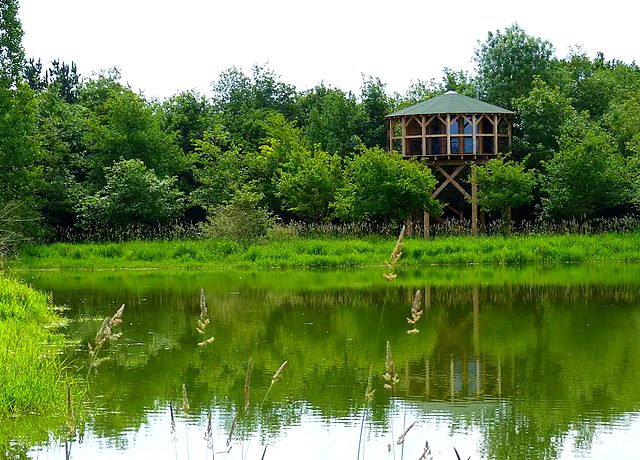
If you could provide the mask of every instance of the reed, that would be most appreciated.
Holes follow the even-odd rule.
[[[279,380],[281,375],[288,364],[288,360],[285,360],[277,370],[272,377],[270,385],[260,405],[260,409],[263,406],[274,384]]]
[[[396,386],[399,382],[396,371],[395,363],[393,359],[390,342],[387,340],[386,344],[385,365],[385,372],[383,375],[384,384],[384,388],[388,390],[394,390]]]
[[[404,239],[405,227],[403,226],[390,256],[389,260],[386,264],[388,272],[383,274],[384,278],[388,281],[391,281],[397,278],[396,270],[396,266],[402,255],[402,250]]]
[[[210,323],[204,290],[205,289],[200,289],[200,315],[196,329],[199,334],[203,336],[203,340],[197,343],[199,347],[205,347],[210,344],[214,342],[215,338],[212,336],[206,339],[206,331],[207,327]]]
[[[106,317],[103,321],[96,335],[95,342],[93,346],[88,342],[89,367],[88,365],[87,378],[88,378],[92,370],[97,371],[98,366],[102,363],[110,359],[110,357],[99,357],[100,353],[108,343],[116,341],[122,336],[122,332],[118,333],[113,332],[114,327],[122,323],[122,317],[125,306],[123,303],[120,308],[116,311],[112,317]]]
[[[423,311],[421,301],[421,293],[418,289],[415,294],[411,309],[411,317],[407,319],[407,323],[413,327],[407,331],[408,334],[413,335],[419,333],[419,329],[416,329],[415,325],[423,315]]]

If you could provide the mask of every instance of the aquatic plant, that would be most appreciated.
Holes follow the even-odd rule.
[[[95,342],[93,346],[88,342],[88,354],[90,359],[88,368],[87,377],[88,377],[92,369],[97,370],[97,367],[102,363],[110,359],[109,357],[99,357],[100,353],[107,343],[118,340],[122,335],[122,333],[114,333],[113,328],[121,323],[125,306],[123,303],[121,306],[112,317],[106,317],[103,321],[96,335]]]

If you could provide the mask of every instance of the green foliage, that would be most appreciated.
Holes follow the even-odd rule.
[[[334,202],[337,189],[342,185],[341,159],[336,155],[331,155],[319,149],[309,150],[304,149],[297,152],[293,152],[288,161],[283,167],[280,173],[275,180],[276,195],[281,199],[286,210],[292,213],[294,217],[307,221],[322,221],[327,219],[331,213],[330,205]]]
[[[218,237],[245,242],[251,241],[266,235],[268,230],[274,225],[275,221],[270,212],[259,204],[264,196],[248,186],[237,190],[226,204],[219,206],[213,210],[202,228],[204,235],[211,237]]]
[[[336,213],[339,217],[347,221],[392,221],[401,222],[411,216],[416,216],[426,211],[436,215],[441,214],[441,205],[430,197],[436,186],[436,180],[428,167],[416,162],[405,161],[399,154],[393,152],[389,153],[378,148],[368,149],[364,148],[360,153],[345,160],[344,185],[338,191],[335,205]]]
[[[94,80],[88,80],[82,87],[79,95],[81,104],[91,111],[93,115],[88,133],[85,136],[85,146],[90,153],[89,160],[92,181],[96,184],[101,184],[103,180],[104,168],[109,167],[120,159],[139,159],[161,176],[178,174],[187,168],[187,160],[176,144],[174,133],[165,133],[162,129],[162,116],[139,95],[119,83],[119,76],[116,72],[100,76]]]
[[[478,185],[479,189],[478,205],[485,211],[492,211],[499,210],[504,214],[507,208],[521,206],[530,203],[533,198],[533,189],[536,184],[536,174],[532,171],[526,171],[523,164],[512,161],[507,161],[503,158],[488,160],[486,165],[476,167]]]
[[[21,23],[18,14],[18,0],[3,0],[0,4],[0,88],[7,89],[14,87],[21,79],[24,62],[24,51],[22,47],[22,40],[23,32]]]
[[[544,81],[548,81],[551,75],[554,49],[550,42],[529,35],[515,23],[503,31],[489,32],[485,42],[480,43],[475,53],[475,61],[477,65],[478,80],[480,87],[480,96],[482,100],[507,108],[513,108],[512,102],[514,98],[526,97],[532,88],[533,80],[536,75],[540,76]]]
[[[164,116],[163,125],[164,132],[176,133],[178,146],[186,153],[192,152],[196,148],[196,143],[204,138],[204,133],[209,129],[214,117],[214,113],[213,108],[204,96],[194,91],[187,91],[174,95],[162,103],[162,111]]]
[[[640,155],[640,87],[638,90],[626,93],[623,98],[619,98],[611,103],[607,112],[604,117],[607,125],[616,139],[621,153],[625,155],[632,155],[636,156]],[[640,84],[640,73],[638,79]]]
[[[533,82],[533,88],[527,95],[514,100],[514,108],[516,115],[514,139],[515,149],[519,154],[521,158],[527,157],[527,162],[530,167],[539,168],[542,162],[550,159],[554,151],[558,151],[558,140],[561,128],[570,117],[575,116],[575,112],[568,97],[560,91],[559,87],[552,87],[543,81],[540,77],[536,75]]]
[[[94,195],[88,196],[81,205],[79,212],[83,227],[88,230],[96,231],[103,227],[122,228],[134,225],[145,227],[153,227],[161,225],[167,225],[178,217],[183,207],[183,194],[176,187],[176,179],[172,177],[158,178],[153,171],[147,168],[141,160],[123,160],[106,169],[106,185]]]
[[[361,130],[361,139],[366,147],[377,147],[384,148],[387,142],[386,121],[385,116],[391,112],[392,104],[391,98],[385,93],[385,86],[379,78],[370,77],[361,85],[361,105],[364,118]]]
[[[559,150],[550,161],[543,163],[547,171],[543,185],[547,196],[543,203],[545,213],[554,218],[584,218],[624,203],[628,198],[629,183],[623,157],[616,152],[612,137],[600,127],[589,122],[584,114],[569,121],[563,129]]]
[[[247,164],[249,175],[254,181],[259,190],[264,196],[264,201],[269,209],[278,213],[284,210],[282,201],[275,187],[280,173],[286,164],[308,151],[310,147],[301,129],[296,126],[295,122],[289,122],[280,114],[272,113],[267,116],[265,123],[266,138],[258,151],[247,156]]]
[[[233,142],[231,135],[227,132],[221,124],[213,124],[203,135],[203,139],[194,141],[195,151],[192,162],[192,173],[196,186],[190,197],[191,203],[206,209],[212,209],[228,201],[236,191],[246,182],[247,174],[245,162],[242,154],[238,148]]]
[[[222,73],[217,81],[212,84],[213,94],[213,107],[221,114],[222,122],[227,130],[233,135],[235,144],[243,150],[254,151],[265,136],[265,126],[263,121],[269,113],[276,112],[281,114],[287,119],[292,119],[295,111],[294,98],[295,90],[293,86],[280,82],[274,72],[267,68],[254,65],[251,77],[246,75],[241,70],[234,67]]]
[[[380,101],[374,102],[374,94],[369,95],[373,98],[369,100],[371,113],[365,115],[352,93],[346,93],[340,90],[320,85],[300,95],[298,102],[300,115],[299,120],[309,143],[313,145],[320,145],[323,150],[343,156],[354,151],[361,141],[358,136],[362,124],[366,122],[366,117],[379,116],[379,107],[374,109],[373,105],[378,105]],[[377,90],[370,88],[372,92]]]

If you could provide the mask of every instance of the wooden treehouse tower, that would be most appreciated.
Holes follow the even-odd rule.
[[[511,111],[459,94],[453,90],[444,94],[388,115],[388,150],[401,152],[404,158],[417,158],[423,161],[442,176],[442,180],[432,195],[434,199],[451,183],[471,204],[471,216],[472,234],[476,235],[478,230],[477,193],[477,186],[474,174],[472,172],[470,192],[455,178],[466,168],[474,164],[485,164],[489,159],[497,157],[498,153],[505,153],[511,151],[512,133]],[[425,213],[424,220],[425,237],[429,235],[429,214]]]

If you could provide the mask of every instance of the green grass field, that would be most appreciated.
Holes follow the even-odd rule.
[[[49,327],[61,320],[49,308],[47,296],[0,274],[0,370],[0,421],[6,416],[24,414],[33,414],[62,415],[66,414],[67,385],[63,377],[63,366],[58,356],[62,346],[62,337],[52,332]]]
[[[318,238],[292,237],[260,241],[245,245],[226,240],[135,241],[120,243],[98,243],[35,245],[23,248],[16,259],[9,262],[9,267],[15,269],[116,269],[157,268],[170,269],[277,268],[334,268],[384,265],[395,243],[395,238],[374,237],[352,238]],[[490,264],[512,265],[600,262],[606,261],[627,262],[640,262],[640,233],[608,233],[595,235],[514,236],[446,237],[429,240],[418,238],[405,238],[402,259],[403,266]]]

